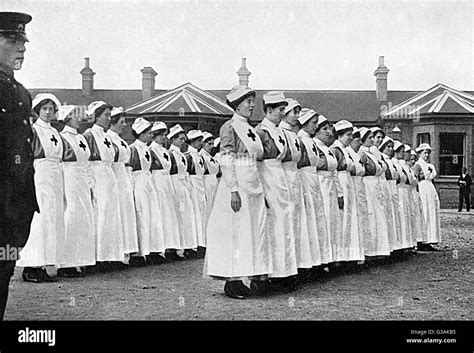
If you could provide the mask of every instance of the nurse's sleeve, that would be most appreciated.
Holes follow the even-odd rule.
[[[232,193],[238,191],[238,185],[235,170],[235,165],[236,143],[234,130],[230,123],[222,126],[220,130],[220,163],[222,174],[222,178],[227,186]]]

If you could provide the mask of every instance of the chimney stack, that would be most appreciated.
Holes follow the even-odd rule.
[[[383,102],[383,101],[387,101],[387,77],[389,70],[384,64],[384,56],[379,56],[379,65],[377,69],[375,70],[374,74],[376,77],[376,94],[377,100]]]
[[[87,56],[85,59],[85,66],[80,72],[82,76],[82,92],[84,96],[88,96],[92,95],[93,91],[93,84],[94,80],[93,77],[95,74],[91,68],[90,67],[90,60]]]
[[[142,100],[144,100],[152,97],[155,93],[155,77],[157,74],[152,67],[145,67],[139,71],[143,72],[142,73]]]
[[[243,86],[248,87],[249,81],[249,77],[251,73],[247,68],[246,65],[246,58],[242,58],[242,63],[240,68],[237,72],[239,79],[239,85]]]

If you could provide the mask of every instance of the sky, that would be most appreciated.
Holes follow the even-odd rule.
[[[313,1],[291,0],[284,1],[216,0],[145,1],[132,0],[85,1],[49,0],[0,0],[0,10],[26,12],[34,18],[26,27],[28,39],[26,57],[21,70],[16,73],[16,78],[28,88],[81,88],[81,76],[79,72],[84,66],[84,58],[88,56],[94,73],[94,89],[141,89],[141,69],[149,65],[157,72],[156,89],[171,89],[189,81],[203,89],[229,89],[238,83],[237,71],[243,57],[247,57],[247,67],[251,73],[249,86],[255,89],[365,90],[375,90],[375,72],[379,56],[383,55],[388,69],[388,90],[426,90],[439,82],[460,90],[474,90],[474,1],[466,0],[433,1],[427,0],[369,0]]]

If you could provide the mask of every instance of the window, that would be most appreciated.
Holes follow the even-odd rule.
[[[428,133],[420,133],[422,134],[417,134],[417,145],[415,146],[418,146],[423,143],[431,144],[430,138],[430,134]]]
[[[439,175],[453,176],[460,175],[461,169],[465,162],[465,133],[441,133],[439,137],[440,137],[440,152],[440,168]]]

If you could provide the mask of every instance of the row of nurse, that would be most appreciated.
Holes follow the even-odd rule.
[[[268,291],[275,284],[291,291],[300,275],[322,275],[330,271],[354,266],[368,259],[410,252],[419,241],[425,244],[439,241],[439,215],[427,214],[423,205],[424,188],[429,189],[431,200],[437,192],[422,183],[430,183],[435,174],[429,174],[422,161],[412,168],[411,150],[408,146],[384,136],[377,142],[382,129],[355,128],[349,121],[341,120],[332,127],[325,117],[308,108],[302,109],[298,102],[284,96],[283,92],[269,92],[263,96],[265,117],[255,129],[248,122],[255,106],[255,92],[248,87],[236,86],[227,94],[227,102],[235,111],[234,116],[222,126],[220,131],[222,180],[219,185],[207,227],[208,244],[203,275],[216,279],[225,280],[224,292],[230,297],[239,298]],[[438,222],[431,239],[427,234],[431,229],[426,223]],[[419,146],[421,156],[428,155],[426,146]],[[416,188],[420,180],[419,194]]]
[[[178,175],[179,168],[173,151],[167,151],[163,146],[167,130],[166,125],[160,122],[153,124],[141,118],[137,119],[131,127],[136,141],[130,146],[119,136],[126,125],[122,112],[101,101],[91,103],[87,112],[94,117],[95,124],[83,134],[78,134],[79,122],[73,106],[61,106],[56,97],[50,94],[40,94],[33,100],[33,108],[38,117],[33,126],[33,142],[36,192],[41,211],[34,214],[29,240],[21,252],[18,265],[23,267],[23,280],[33,282],[53,282],[57,279],[46,272],[45,266],[52,265],[58,267],[58,276],[75,277],[84,275],[76,268],[98,264],[121,265],[125,263],[141,262],[151,254],[161,259],[169,258],[173,259],[182,257],[184,249],[195,249],[206,244],[202,241],[198,243],[197,234],[180,229],[184,215],[181,211],[180,190],[173,175]],[[51,120],[59,110],[58,119],[65,125],[60,134],[51,124]],[[213,135],[202,134],[201,140],[212,146]],[[216,171],[213,175],[217,185]]]

